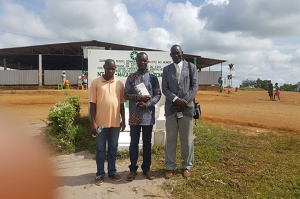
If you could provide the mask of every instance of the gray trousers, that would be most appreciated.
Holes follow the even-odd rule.
[[[193,133],[193,118],[188,116],[184,116],[184,117],[177,120],[174,114],[167,116],[166,117],[166,129],[165,152],[165,165],[167,170],[174,170],[177,164],[176,163],[176,150],[178,133],[179,131],[180,137],[180,141],[182,160],[183,158],[182,165],[183,169],[192,169],[194,161],[194,145],[193,138],[194,140]]]

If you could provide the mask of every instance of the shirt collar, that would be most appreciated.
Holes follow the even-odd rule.
[[[181,68],[183,64],[183,61],[180,61],[178,64],[179,67]],[[176,66],[176,63],[174,63],[174,66]]]
[[[115,81],[115,77],[113,75],[113,78],[109,80],[105,80],[103,76],[103,75],[100,77],[102,82],[114,82]]]
[[[143,72],[139,72],[139,70],[136,72],[139,74],[144,74],[148,72],[148,71],[147,67]]]

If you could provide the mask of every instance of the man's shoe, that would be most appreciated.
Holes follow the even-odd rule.
[[[130,171],[130,172],[127,177],[127,181],[133,181],[134,180],[136,175],[137,175],[137,172],[135,171]]]
[[[115,181],[122,181],[122,177],[121,176],[117,174],[113,174],[113,175],[108,176]]]
[[[171,178],[173,174],[173,170],[166,170],[165,177],[165,179],[170,179]]]
[[[148,180],[153,180],[155,178],[154,174],[150,171],[146,172],[143,172],[143,176],[144,174]]]
[[[99,186],[103,184],[104,177],[100,176],[97,176],[95,179],[95,185]]]
[[[187,178],[191,176],[191,170],[186,169],[183,171],[183,175],[186,179]]]

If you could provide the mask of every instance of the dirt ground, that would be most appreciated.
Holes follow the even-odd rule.
[[[276,132],[289,131],[300,132],[300,124],[299,120],[300,110],[300,92],[281,92],[281,101],[270,101],[268,95],[267,91],[245,91],[239,90],[236,92],[232,91],[229,95],[227,91],[220,93],[213,91],[198,91],[196,99],[201,105],[202,114],[201,119],[229,129],[250,135],[254,135],[259,132]],[[56,175],[61,179],[61,183],[56,189],[59,198],[67,199],[80,198],[151,198],[155,197],[164,198],[171,198],[168,194],[157,187],[165,181],[158,178],[152,181],[146,180],[140,172],[135,182],[127,182],[125,178],[128,172],[128,166],[129,162],[117,162],[118,171],[123,177],[123,181],[116,183],[109,179],[105,178],[105,182],[100,188],[92,184],[95,174],[95,162],[89,154],[82,152],[83,153],[52,157],[56,170]],[[76,95],[80,97],[81,111],[81,115],[87,115],[88,111],[88,90],[18,90],[14,91],[8,90],[0,90],[0,113],[5,115],[5,117],[17,125],[21,127],[32,136],[36,136],[40,134],[41,128],[45,126],[50,108],[58,101],[62,101],[65,97],[65,93],[72,95]]]

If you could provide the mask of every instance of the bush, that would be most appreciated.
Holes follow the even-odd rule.
[[[65,101],[56,103],[50,110],[48,117],[49,122],[48,124],[49,130],[47,132],[55,147],[61,153],[69,153],[75,151],[75,147],[74,143],[75,137],[79,128],[76,121],[80,118],[79,109],[80,111],[79,96],[70,96],[66,95]]]

